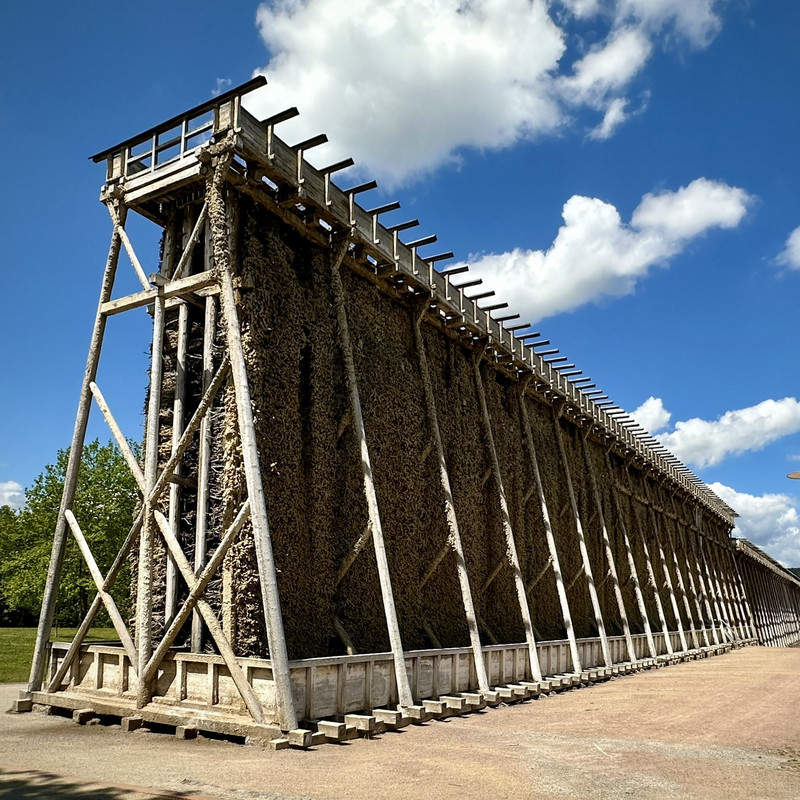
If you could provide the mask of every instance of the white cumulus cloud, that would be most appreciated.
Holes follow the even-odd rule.
[[[716,482],[710,484],[710,489],[739,514],[734,531],[734,535],[742,536],[757,545],[774,558],[788,567],[800,566],[800,519],[798,515],[796,499],[786,494],[770,493],[758,496],[738,491],[720,483]]]
[[[776,259],[778,263],[794,269],[800,269],[800,227],[793,230],[788,237],[784,248]]]
[[[458,147],[491,148],[510,146],[524,137],[555,131],[564,119],[552,89],[551,73],[556,71],[565,48],[563,32],[549,16],[547,5],[539,0],[475,0],[469,3],[440,0],[349,0],[279,0],[259,6],[256,22],[273,58],[263,71],[270,84],[248,104],[267,114],[297,105],[302,116],[280,127],[281,138],[298,140],[323,131],[331,141],[324,158],[332,162],[348,155],[391,184],[455,159]]]
[[[709,421],[697,418],[676,422],[673,431],[659,434],[656,438],[681,460],[700,468],[711,466],[719,463],[728,456],[761,449],[780,438],[800,431],[800,402],[791,396],[778,400],[768,399],[750,407],[725,412],[718,419]]]
[[[584,107],[603,113],[603,121],[589,133],[594,139],[608,138],[626,118],[624,95],[648,62],[657,41],[675,38],[705,45],[718,25],[712,0],[563,0],[560,5],[542,0],[272,0],[259,5],[256,21],[271,58],[261,72],[270,84],[247,100],[247,107],[262,118],[296,105],[302,116],[281,125],[279,135],[293,143],[324,131],[331,141],[310,155],[319,167],[352,155],[362,171],[395,185],[457,160],[461,148],[490,149],[508,147],[521,140],[559,132],[572,122],[572,112]],[[574,59],[566,43],[580,40],[571,28],[576,19],[595,18],[599,43]]]
[[[659,431],[667,425],[671,417],[671,413],[664,407],[662,399],[651,396],[630,414],[645,430],[652,434]]]
[[[706,46],[717,33],[721,25],[721,21],[714,8],[722,4],[716,0],[617,0],[615,5],[618,18],[622,20],[634,20],[653,30],[660,30],[666,26],[674,26],[675,30],[696,47]]]
[[[15,481],[5,481],[0,483],[0,507],[7,505],[15,509],[23,508],[25,502],[24,491],[22,485]]]
[[[497,291],[498,297],[515,298],[515,309],[534,321],[610,296],[621,296],[632,292],[636,284],[653,266],[663,264],[682,250],[690,240],[712,228],[732,228],[746,215],[751,198],[745,190],[701,177],[677,191],[646,195],[628,223],[623,222],[616,208],[603,200],[575,195],[565,203],[562,214],[564,222],[551,246],[546,251],[518,249],[505,253],[476,256],[471,259],[471,272]]]

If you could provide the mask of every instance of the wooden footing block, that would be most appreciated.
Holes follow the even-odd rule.
[[[487,705],[493,707],[498,705],[501,701],[498,691],[491,690],[486,692],[482,692],[482,695]]]
[[[367,733],[371,733],[375,732],[376,726],[376,718],[372,716],[356,714],[347,714],[344,718],[345,725],[354,727],[359,731]]]
[[[285,738],[277,738],[269,741],[268,745],[271,750],[279,750],[288,749],[290,745],[289,739]]]
[[[131,716],[121,718],[121,725],[122,731],[127,733],[135,731],[142,727],[143,719],[138,716]]]
[[[11,710],[16,713],[20,713],[31,712],[33,703],[31,699],[27,698],[20,698],[12,701],[12,706]]]
[[[410,718],[406,716],[400,711],[387,709],[373,709],[372,714],[376,719],[377,723],[384,725],[387,730],[395,730],[406,726],[410,724]]]
[[[339,741],[343,740],[346,734],[346,724],[337,722],[324,720],[317,723],[318,732],[322,733],[328,740],[335,741]]]
[[[426,699],[421,702],[429,718],[447,716],[449,715],[449,710],[445,702],[438,700],[430,700]]]
[[[462,696],[466,703],[467,709],[471,711],[481,709],[485,707],[487,703],[483,696],[479,693],[464,692],[461,696]]]
[[[94,710],[90,708],[86,708],[82,709],[78,709],[73,711],[72,717],[73,721],[77,724],[83,725],[87,724],[90,720],[96,716]]]
[[[468,710],[467,700],[461,696],[448,696],[446,695],[438,697],[440,701],[445,703],[447,708],[453,713],[462,713]]]
[[[507,688],[511,689],[516,699],[525,699],[529,697],[529,693],[525,686],[518,684],[507,684]]]
[[[175,731],[175,738],[181,740],[192,740],[197,738],[198,732],[196,728],[189,726],[176,726]]]
[[[292,729],[287,734],[287,738],[291,746],[303,749],[305,749],[312,746],[312,740],[313,734],[311,730],[303,729]]]
[[[327,738],[325,734],[317,731],[312,733],[311,742],[311,746],[318,746],[327,743]]]
[[[522,681],[521,685],[525,687],[528,693],[528,697],[534,698],[538,696],[541,692],[541,688],[539,682],[532,682]]]
[[[514,690],[508,687],[497,687],[495,691],[501,700],[505,702],[509,702],[518,699],[514,692]]]
[[[421,705],[410,705],[412,706],[403,707],[401,710],[404,715],[411,719],[412,722],[417,724],[423,722],[428,718],[426,708]]]
[[[552,680],[548,679],[544,679],[539,682],[541,692],[548,692],[552,690],[553,684]]]

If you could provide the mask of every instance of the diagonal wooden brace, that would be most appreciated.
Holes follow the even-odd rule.
[[[207,215],[207,204],[205,201],[195,224],[189,239],[177,265],[170,279],[175,280],[181,278],[190,258],[201,233],[204,229]]]
[[[194,435],[211,406],[215,397],[228,375],[230,364],[229,358],[226,354],[207,390],[204,394],[196,410],[184,431],[177,445],[158,478],[150,495],[147,499],[151,504],[155,502],[170,480],[177,465],[181,460]]]
[[[264,717],[261,705],[237,660],[229,641],[225,635],[213,610],[206,600],[197,598],[196,606],[204,621],[212,638],[216,644],[235,685],[254,720],[259,723],[263,722]],[[161,512],[156,510],[153,514],[157,524],[183,578],[191,592],[196,591],[197,579],[179,543],[171,531],[168,520]]]
[[[341,582],[361,552],[372,536],[372,528],[370,523],[368,522],[364,530],[359,537],[348,554],[344,559],[337,573],[336,586]]]
[[[87,634],[96,616],[103,604],[101,595],[97,593],[57,671],[49,683],[47,691],[52,692],[57,691],[59,687]],[[140,512],[133,524],[103,583],[103,588],[106,592],[112,587],[120,570],[127,560],[128,554],[141,529],[142,519],[142,512]],[[135,661],[133,665],[135,670]]]
[[[125,460],[128,467],[136,481],[140,491],[144,494],[144,488],[145,482],[143,473],[129,445],[110,410],[108,405],[98,386],[95,382],[90,382],[89,386],[94,398],[104,417]]]
[[[138,656],[135,646],[113,598],[104,587],[106,581],[99,569],[83,534],[72,511],[68,509],[64,511],[66,520],[76,540],[90,572],[92,578],[96,585],[98,593],[106,609],[123,646],[131,662],[131,667],[134,671]]]
[[[147,682],[154,677],[158,667],[200,598],[219,567],[238,533],[249,518],[250,508],[248,499],[244,504],[234,520],[226,531],[214,553],[198,577],[196,582],[189,595],[176,615],[150,659],[143,673],[143,681]]]
[[[151,289],[150,283],[144,270],[133,248],[129,238],[121,222],[119,213],[116,207],[110,203],[106,204],[114,225],[114,231],[119,237],[128,255],[139,280],[145,290]]]

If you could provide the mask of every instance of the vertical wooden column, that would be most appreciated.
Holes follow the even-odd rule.
[[[555,540],[550,519],[549,511],[539,468],[525,396],[525,386],[523,386],[519,394],[520,413],[523,424],[524,435],[540,505],[543,521],[545,537],[549,553],[564,624],[569,646],[574,672],[581,672],[582,668],[573,624]]]
[[[703,641],[706,647],[710,645],[699,594],[694,580],[691,555],[689,551],[689,545],[687,541],[687,531],[682,519],[678,515],[674,496],[671,496],[671,500],[672,510],[675,521],[675,530],[676,538],[681,541],[689,587],[692,596]]]
[[[101,285],[97,309],[92,330],[85,369],[79,396],[77,412],[65,475],[64,486],[57,518],[47,575],[44,590],[27,692],[37,691],[41,688],[47,652],[47,647],[50,637],[65,549],[67,534],[66,510],[72,509],[91,405],[90,384],[95,380],[101,352],[107,318],[101,311],[102,305],[111,299],[122,241],[116,223],[112,235]],[[115,222],[124,226],[127,210],[124,206],[118,209],[113,206],[113,201],[109,200],[108,204]]]
[[[188,306],[186,301],[181,301],[179,306],[178,335],[176,363],[175,392],[173,406],[172,433],[172,452],[175,452],[183,432],[186,391],[186,362],[188,338]],[[169,625],[175,615],[177,594],[176,577],[176,566],[173,558],[168,556],[167,563],[165,609],[165,625]],[[174,481],[170,484],[169,503],[169,520],[170,529],[175,537],[180,541],[180,506],[181,486]],[[179,461],[175,471],[176,476],[181,474],[181,465]]]
[[[539,681],[542,677],[528,600],[519,562],[505,491],[494,439],[490,417],[480,370],[480,365],[483,355],[483,346],[473,354],[473,371],[476,388],[481,408],[484,434],[497,490],[507,548],[507,556],[512,572],[522,620],[524,627],[531,671],[534,680]]]
[[[178,310],[178,324],[175,369],[175,387],[173,403],[172,434],[172,454],[176,451],[184,426],[186,391],[186,365],[189,327],[188,320],[188,307],[185,300],[181,300]],[[173,216],[166,228],[161,271],[165,278],[169,278],[176,268],[175,249],[179,240],[181,245],[188,241],[192,231],[192,225],[189,219],[185,217],[180,237],[178,237],[178,227]],[[176,614],[177,586],[177,569],[173,556],[168,551],[167,556],[165,590],[165,626],[168,627]],[[174,481],[170,483],[168,521],[173,535],[180,541],[180,507],[181,485]],[[175,468],[175,475],[181,475],[181,461]],[[178,251],[184,250],[182,245]]]
[[[641,525],[638,520],[635,509],[635,499],[632,478],[630,474],[630,465],[626,465],[626,472],[628,480],[630,495],[630,502],[633,515],[645,559],[649,585],[652,587],[660,623],[662,627],[667,654],[673,654],[673,649],[670,634],[655,576],[645,535]]]
[[[629,661],[634,662],[637,658],[630,631],[629,623],[620,586],[613,552],[603,510],[603,507],[595,472],[588,449],[586,440],[590,431],[586,430],[581,437],[581,445],[589,479],[590,489],[593,496],[600,524],[603,543],[609,572],[619,613],[628,654]]]
[[[719,555],[720,571],[724,579],[725,587],[730,603],[737,621],[737,626],[739,635],[742,639],[747,638],[747,622],[745,614],[736,586],[730,560],[730,550],[727,545],[716,543]]]
[[[457,518],[439,425],[435,399],[421,325],[425,311],[415,317],[413,328],[419,368],[422,381],[428,423],[437,456],[439,479],[444,500],[445,516],[448,532],[448,542],[455,556],[456,567],[471,644],[478,686],[481,691],[488,691],[490,687],[485,664],[469,578]]]
[[[152,654],[153,635],[152,626],[153,598],[153,551],[156,526],[154,515],[158,501],[151,498],[158,472],[160,423],[159,419],[162,377],[165,300],[160,292],[154,304],[150,382],[144,444],[145,456],[144,472],[145,490],[143,523],[140,535],[137,569],[136,624],[136,644],[139,659],[137,669],[139,680],[137,691],[137,707],[141,708],[151,701],[152,687],[145,679],[146,666]]]
[[[643,475],[643,486],[651,518],[653,536],[657,546],[663,573],[665,585],[668,591],[678,631],[682,652],[689,649],[687,643],[678,605],[663,546],[657,514],[652,502],[647,484],[647,476]]]
[[[201,421],[199,436],[197,508],[195,535],[194,569],[198,573],[205,565],[207,554],[207,529],[209,498],[209,475],[212,440],[212,426],[208,414]],[[214,372],[213,353],[213,346],[217,314],[216,301],[213,296],[207,296],[205,302],[203,348],[203,371],[202,392],[206,392],[212,381]],[[192,615],[191,647],[193,652],[201,652],[203,647],[203,631],[202,618],[195,608]]]
[[[699,529],[690,525],[685,525],[685,529],[687,533],[687,540],[690,546],[703,601],[711,627],[713,640],[715,644],[720,644],[720,634],[716,622],[718,618],[715,614],[712,605],[710,591],[710,586],[707,588],[702,568],[699,554],[699,542],[700,534]]]
[[[751,563],[743,562],[742,569],[748,587],[755,616],[756,616],[756,635],[760,645],[766,644],[767,632],[767,621],[765,613],[763,594],[758,582],[755,568]]]
[[[340,272],[341,266],[348,247],[347,239],[339,243],[338,250],[332,256],[331,276],[333,299],[337,320],[339,344],[342,352],[350,399],[353,427],[358,441],[363,480],[363,486],[367,507],[370,530],[375,552],[388,635],[393,656],[399,703],[403,708],[413,705],[413,697],[405,665],[404,654],[394,600],[389,568],[365,430],[347,318],[345,295]]]
[[[721,591],[719,585],[714,579],[705,551],[704,542],[704,537],[701,526],[701,518],[699,510],[697,508],[696,513],[698,520],[697,528],[698,532],[697,544],[700,557],[705,573],[715,612],[716,617],[721,635],[729,640],[732,640],[732,634],[724,607],[721,603]],[[727,625],[728,632],[724,631]]]
[[[641,618],[648,646],[648,651],[651,658],[655,658],[657,654],[647,611],[636,566],[632,548],[625,523],[619,495],[620,490],[616,479],[611,491],[627,557],[630,574],[634,587],[634,593]],[[609,475],[613,474],[609,454],[607,450],[606,455],[606,464]]]
[[[764,570],[758,567],[754,570],[759,588],[759,593],[763,600],[764,617],[766,622],[765,629],[765,644],[769,646],[776,644],[777,634],[774,617],[772,600]]]
[[[215,158],[213,170],[207,178],[206,195],[209,225],[213,246],[214,268],[220,281],[220,302],[231,366],[231,376],[233,380],[245,478],[250,503],[252,528],[261,589],[279,722],[282,729],[289,730],[297,727],[297,718],[293,703],[288,660],[275,567],[253,417],[253,410],[234,292],[228,234],[228,224],[226,206],[223,189],[232,154],[228,152]]]
[[[694,647],[696,650],[700,645],[683,577],[681,570],[674,539],[670,530],[667,522],[664,522],[664,529],[666,530],[668,546],[671,551],[676,578],[678,585],[678,591],[682,599]]]
[[[582,523],[575,493],[559,420],[562,408],[558,409],[554,406],[552,410],[553,423],[558,450],[565,476],[568,495],[580,551],[584,573],[600,639],[602,652],[605,665],[610,667],[613,663],[592,571]]]

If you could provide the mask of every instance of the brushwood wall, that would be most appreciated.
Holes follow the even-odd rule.
[[[358,653],[387,651],[389,646],[374,551],[368,541],[343,576],[339,570],[368,527],[360,458],[354,431],[332,297],[330,248],[315,242],[246,195],[230,191],[231,239],[238,302],[289,657],[296,658],[344,654],[343,629]],[[682,490],[582,429],[579,420],[555,412],[546,395],[527,392],[519,379],[483,357],[480,369],[524,583],[528,584],[534,633],[540,640],[566,638],[564,621],[557,594],[520,409],[521,392],[527,408],[576,637],[597,636],[598,629],[586,582],[568,491],[568,473],[572,480],[607,634],[623,633],[603,543],[601,521],[605,521],[631,632],[644,632],[623,536],[629,539],[652,630],[677,630],[676,608],[663,593],[665,584],[699,580],[703,553],[729,547],[730,524]],[[346,258],[342,274],[358,384],[402,640],[405,650],[469,645],[469,635],[452,552],[423,580],[448,537],[436,456],[427,419],[414,327],[420,304],[408,294],[373,281]],[[477,343],[430,318],[422,326],[448,471],[482,640],[485,644],[523,642],[525,634],[511,570],[502,566],[508,549],[473,367]],[[206,594],[242,656],[268,656],[252,531],[246,525]],[[232,394],[221,395],[212,411],[209,552],[246,496]],[[160,462],[165,463],[170,453],[177,311],[168,319],[162,396]],[[202,309],[191,307],[186,414],[191,414],[201,398]],[[194,550],[193,518],[196,487],[184,486],[179,538],[190,561]],[[154,625],[158,634],[164,627],[166,556],[162,546],[156,553]],[[164,243],[164,258],[181,249],[198,208],[183,208],[172,229],[185,232]],[[706,603],[676,606],[684,628],[709,624],[714,613]],[[207,256],[201,243],[194,254],[196,272]],[[589,468],[597,478],[600,508],[591,489]],[[564,441],[566,465],[559,454],[558,436]]]

